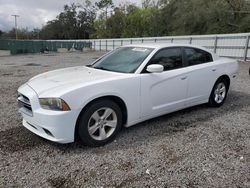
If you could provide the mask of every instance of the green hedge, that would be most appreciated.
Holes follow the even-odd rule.
[[[10,50],[12,55],[13,54],[30,53],[38,53],[46,51],[44,50],[53,51],[57,51],[58,48],[64,48],[71,49],[73,48],[77,50],[81,50],[84,48],[90,48],[92,47],[92,43],[91,42],[81,41],[57,41],[37,40],[7,40],[1,39],[0,42],[0,50]]]

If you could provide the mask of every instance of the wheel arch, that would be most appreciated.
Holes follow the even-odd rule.
[[[212,107],[220,107],[224,102],[226,98],[228,90],[229,90],[230,84],[230,77],[228,75],[224,74],[225,75],[222,75],[216,79],[216,80],[211,91],[208,101],[208,105]],[[226,94],[223,100],[224,101],[222,101],[219,103],[215,102],[214,95],[213,93],[217,83],[220,83],[222,81],[224,81],[226,85]],[[218,82],[219,80],[220,82]]]
[[[123,99],[117,96],[113,95],[108,95],[104,96],[98,97],[88,102],[82,109],[77,118],[76,124],[75,125],[74,138],[76,139],[78,135],[77,132],[78,128],[78,124],[79,120],[81,114],[85,112],[87,108],[97,101],[102,100],[110,100],[114,102],[120,107],[122,114],[122,125],[123,125],[127,123],[128,115],[127,108],[126,104]]]
[[[227,89],[229,89],[230,85],[230,77],[228,75],[224,74],[220,76],[215,80],[215,81],[211,89],[211,91],[209,97],[211,96],[213,89],[214,88],[217,81],[221,79],[225,80],[227,83]]]
[[[230,85],[230,77],[228,75],[224,74],[225,75],[222,75],[217,79],[215,83],[219,80],[222,79],[226,81],[227,83],[227,89],[229,89]]]

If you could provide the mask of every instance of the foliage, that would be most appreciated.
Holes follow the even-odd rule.
[[[159,10],[155,7],[151,7],[143,9],[138,9],[128,14],[127,18],[126,19],[126,27],[123,34],[123,37],[143,37],[156,36],[160,35],[158,28],[158,24],[157,24],[159,16]]]
[[[95,3],[96,6],[100,9],[107,8],[111,6],[113,6],[113,4],[112,0],[102,0],[100,1]]]
[[[96,14],[94,8],[91,3],[90,1],[86,1],[84,5],[77,4],[65,5],[64,7],[64,11],[59,14],[56,19],[48,22],[42,29],[40,34],[41,38],[46,39],[76,39],[89,38],[89,36],[93,28],[94,21],[96,17]]]
[[[18,29],[17,34],[18,32],[18,39],[38,39],[39,37],[39,35],[40,29],[36,28],[32,31],[28,31],[28,29]],[[8,32],[3,32],[2,35],[0,33],[0,38],[9,39],[14,39],[16,38],[16,34],[15,29],[13,29]]]
[[[59,14],[55,19],[48,22],[41,30],[35,29],[30,32],[23,30],[18,30],[19,39],[25,38],[60,39],[77,39],[100,38],[142,37],[147,37],[173,35],[213,34],[220,33],[227,33],[250,32],[250,0],[209,0],[205,1],[195,0],[142,0],[142,6],[136,6],[135,4],[125,3],[115,7],[112,0],[100,0],[93,5],[90,0],[86,0],[84,4],[74,4],[64,6],[64,11]],[[9,32],[2,34],[2,38],[15,38],[15,31],[14,29]]]
[[[119,7],[120,14],[112,14],[106,21],[100,18],[95,21],[95,31],[92,36],[95,38],[110,38],[114,37],[118,38],[123,37],[138,37],[174,35],[210,34],[221,33],[225,33],[250,32],[250,6],[249,1],[243,0],[209,0],[205,1],[195,0],[143,0],[142,7],[138,7],[132,4],[126,5],[126,8]],[[110,24],[109,20],[120,20],[119,24],[114,23]],[[101,30],[96,26],[101,26],[97,23],[101,23],[102,28]],[[110,30],[115,31],[115,34],[110,34]],[[122,20],[120,15],[123,15]]]

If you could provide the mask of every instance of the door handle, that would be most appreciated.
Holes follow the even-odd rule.
[[[181,77],[181,80],[183,80],[187,79],[187,76],[183,76],[185,77]]]
[[[211,70],[214,72],[217,70],[215,68]]]

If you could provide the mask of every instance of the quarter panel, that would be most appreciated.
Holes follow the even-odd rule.
[[[188,84],[188,107],[192,104],[199,104],[199,101],[204,102],[204,101],[208,102],[212,89],[216,81],[220,76],[225,75],[229,76],[230,77],[230,81],[232,81],[234,76],[238,69],[238,64],[233,60],[225,58],[220,58],[216,60],[216,61],[193,66],[187,67],[189,77]]]

